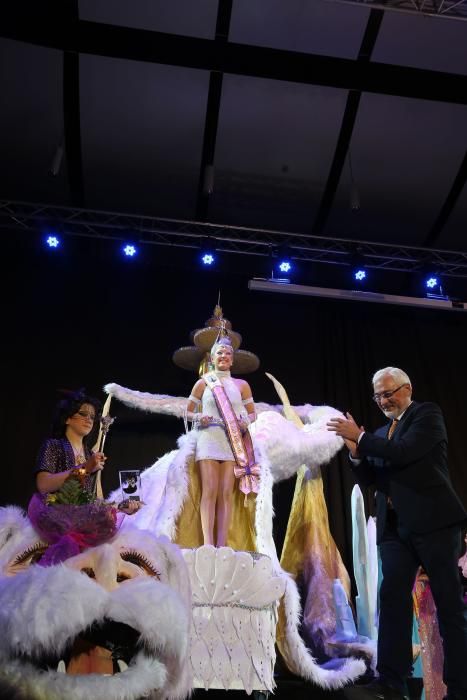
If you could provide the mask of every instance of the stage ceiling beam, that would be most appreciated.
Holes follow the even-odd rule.
[[[351,90],[348,95],[340,131],[333,159],[325,188],[312,229],[313,234],[321,234],[329,216],[342,173],[349,148],[361,98],[363,92]],[[379,10],[371,10],[360,49],[356,62],[365,63],[369,62],[378,36],[384,13]]]
[[[368,62],[226,42],[222,44],[213,40],[162,33],[80,20],[76,26],[67,20],[58,2],[25,3],[18,0],[14,3],[3,3],[0,12],[0,36],[46,47],[94,55],[177,66],[262,78],[325,86],[344,89],[467,105],[467,76],[380,63]]]
[[[453,211],[459,197],[463,189],[467,182],[467,150],[464,157],[449,193],[430,232],[427,236],[424,243],[425,246],[433,246],[440,238],[442,231]]]
[[[216,143],[223,82],[223,73],[219,71],[211,71],[209,85],[204,133],[198,187],[196,209],[196,219],[203,221],[207,220],[209,201],[214,179],[214,164]],[[215,37],[215,42],[220,46],[226,46],[229,34],[233,0],[219,0]]]
[[[64,141],[68,180],[71,202],[73,206],[80,207],[84,206],[84,188],[81,137],[80,104],[80,53],[64,50],[63,55],[63,97]],[[68,20],[71,25],[75,25],[79,20],[78,0],[68,0],[64,4],[65,8],[68,13]]]

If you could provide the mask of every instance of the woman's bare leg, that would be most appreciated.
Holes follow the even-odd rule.
[[[203,534],[204,544],[214,544],[214,528],[216,509],[216,501],[219,488],[219,469],[220,463],[214,460],[201,460],[197,463],[200,469],[202,494],[201,495],[200,510],[202,530]]]
[[[234,467],[235,463],[233,461],[221,462],[218,467],[219,471],[219,477],[217,498],[216,517],[217,529],[216,546],[220,547],[226,544],[230,522],[232,509],[233,495],[235,483]]]

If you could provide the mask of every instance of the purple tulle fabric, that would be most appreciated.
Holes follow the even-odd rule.
[[[42,566],[49,566],[62,562],[87,548],[99,545],[111,539],[116,533],[122,521],[123,517],[114,506],[101,501],[97,501],[84,505],[45,504],[46,495],[36,494],[32,497],[28,507],[28,515],[32,524],[42,539],[50,544],[38,564]]]

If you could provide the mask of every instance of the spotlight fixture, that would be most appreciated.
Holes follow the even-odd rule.
[[[201,263],[204,267],[213,267],[216,262],[216,255],[215,248],[210,238],[208,237],[202,239],[202,242],[200,248],[200,254],[199,258]]]
[[[353,271],[353,276],[356,281],[361,282],[365,281],[367,277],[367,273],[365,269],[363,267],[359,267]]]
[[[58,144],[55,152],[48,172],[50,176],[55,177],[59,174],[61,167],[64,155],[64,151],[63,136],[59,144]]]
[[[211,253],[207,253],[207,252],[202,255],[202,256],[201,260],[204,265],[209,266],[213,265],[215,261],[215,256]]]
[[[56,249],[61,246],[61,242],[58,236],[50,234],[46,237],[45,241],[48,247],[52,249]]]
[[[348,154],[348,159],[350,182],[350,186],[349,201],[351,211],[356,211],[360,210],[360,197],[359,190],[355,181],[354,176],[350,148]]]
[[[330,288],[307,286],[296,284],[281,284],[282,280],[268,280],[255,278],[248,282],[248,289],[264,292],[273,292],[296,295],[295,294],[339,300],[346,300],[378,303],[420,307],[439,310],[467,312],[467,303],[450,300],[446,297],[440,298],[415,297],[372,292],[361,290],[354,290]]]
[[[425,281],[425,285],[427,289],[432,290],[439,285],[439,281],[437,276],[429,276]]]
[[[357,247],[352,247],[350,251],[350,260],[351,276],[353,281],[361,284],[365,283],[368,279],[368,271],[365,263],[365,259]]]
[[[445,295],[443,289],[441,276],[437,273],[428,272],[424,277],[423,283],[425,288],[425,293],[428,298],[437,299],[448,299],[449,297]]]
[[[279,273],[284,274],[289,274],[293,272],[293,264],[290,249],[282,245],[277,251],[276,258],[276,268]]]
[[[137,247],[133,244],[127,244],[129,243],[122,245],[122,251],[125,256],[130,258],[134,257],[137,253]]]
[[[207,164],[204,169],[203,184],[203,194],[207,196],[212,194],[214,190],[214,164]]]

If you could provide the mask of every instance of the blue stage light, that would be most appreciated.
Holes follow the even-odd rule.
[[[216,246],[217,240],[208,236],[201,237],[197,257],[198,262],[204,267],[213,267],[217,264],[218,260],[217,259]]]
[[[59,247],[61,243],[60,239],[55,235],[48,235],[46,239],[46,244],[47,244],[49,248],[55,249]]]
[[[357,282],[360,286],[368,281],[368,273],[365,256],[360,248],[357,244],[351,244],[349,248],[349,261],[351,278],[353,283]]]
[[[439,273],[435,272],[431,272],[424,275],[423,281],[423,285],[425,290],[425,294],[428,298],[441,299],[448,299],[449,297],[445,295],[443,288],[443,278]]]
[[[137,253],[137,249],[135,245],[131,244],[125,244],[122,248],[123,254],[127,257],[134,257]]]
[[[278,267],[281,273],[287,273],[291,271],[292,269],[292,265],[290,261],[286,260],[283,260],[279,262]]]
[[[204,266],[212,266],[215,262],[215,256],[213,253],[209,252],[204,252],[202,255],[201,260]]]
[[[281,244],[273,251],[274,259],[274,265],[276,272],[280,275],[284,275],[291,276],[294,272],[294,263],[292,259],[292,252],[293,252],[289,246],[285,244]]]
[[[362,268],[359,268],[354,271],[354,277],[356,281],[362,282],[366,279],[367,275],[366,270]]]

